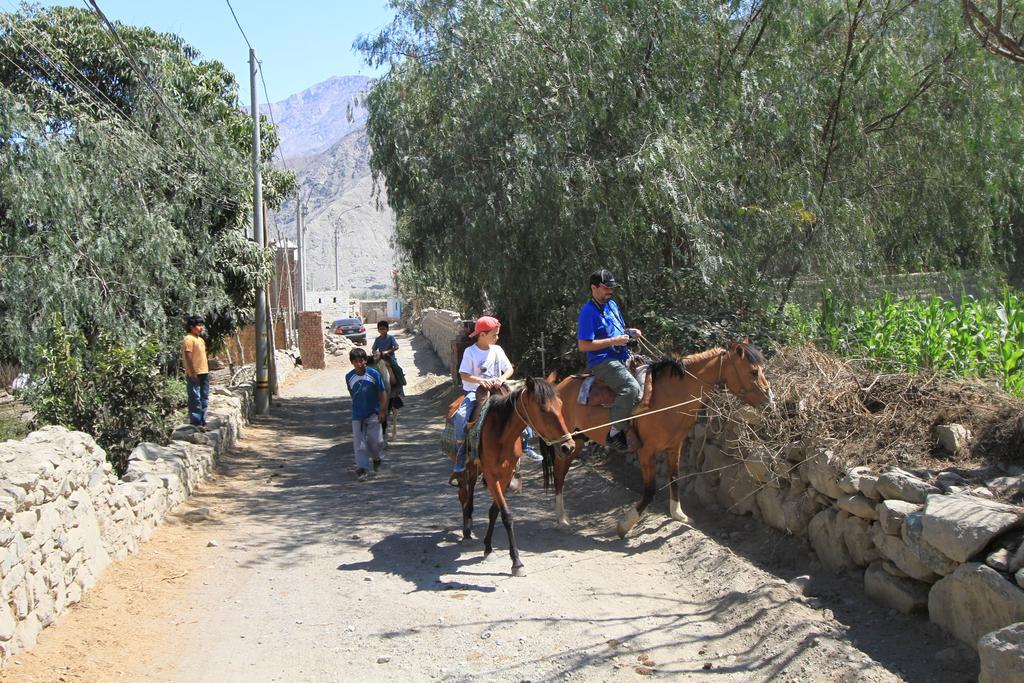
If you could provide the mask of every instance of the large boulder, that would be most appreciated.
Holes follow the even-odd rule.
[[[928,495],[942,493],[939,489],[910,473],[900,469],[895,468],[884,473],[879,477],[876,487],[877,493],[886,499],[894,499],[920,504],[925,502]]]
[[[884,558],[890,560],[901,572],[910,577],[928,583],[935,583],[940,577],[927,566],[923,564],[904,542],[901,537],[886,534],[878,524],[873,524],[870,532],[873,543]]]
[[[843,535],[845,544],[850,556],[856,565],[864,567],[879,559],[880,555],[869,535],[870,524],[867,520],[850,514],[843,522]]]
[[[984,635],[978,642],[978,651],[980,659],[979,683],[1024,683],[1024,623],[1017,623]]]
[[[965,426],[958,424],[951,424],[947,425],[937,425],[935,428],[935,437],[943,449],[950,454],[954,454],[967,446],[971,438],[971,433]]]
[[[928,596],[931,585],[908,578],[901,578],[894,576],[883,568],[883,562],[877,561],[871,564],[865,572],[864,580],[865,590],[869,597],[886,606],[906,614],[926,611],[928,607]]]
[[[845,495],[837,499],[836,505],[840,509],[866,520],[872,521],[877,518],[877,513],[875,504],[865,496],[857,494],[855,495]]]
[[[845,493],[839,483],[844,474],[842,464],[830,449],[820,449],[802,463],[799,470],[802,478],[819,492],[833,499],[841,498]]]
[[[923,539],[950,558],[959,562],[966,562],[985,547],[992,539],[1005,531],[1024,524],[1024,509],[997,502],[964,495],[929,495],[924,509],[923,524]]]
[[[985,634],[1024,620],[1024,591],[1003,578],[998,572],[981,563],[968,563],[960,566],[950,575],[935,583],[930,592],[928,606],[930,619],[972,647],[977,647],[978,639]]]
[[[844,536],[846,520],[850,514],[831,508],[827,508],[815,515],[808,526],[808,536],[812,547],[824,566],[837,573],[855,569],[857,565],[847,548]]]
[[[903,522],[907,515],[921,509],[920,505],[906,502],[901,500],[888,500],[880,502],[876,507],[877,517],[882,530],[886,533],[892,535],[900,535],[902,530]]]
[[[905,517],[901,531],[901,537],[908,548],[919,560],[937,574],[945,576],[951,574],[959,564],[949,558],[923,538],[923,512],[917,511],[909,514]]]

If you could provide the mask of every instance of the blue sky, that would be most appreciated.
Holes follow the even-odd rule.
[[[352,49],[352,43],[360,34],[374,34],[389,23],[394,14],[385,0],[301,0],[285,3],[269,0],[230,0],[239,20],[263,65],[270,101],[278,101],[336,75],[376,75]],[[205,58],[219,60],[234,72],[239,83],[241,104],[249,105],[248,68],[248,48],[233,19],[226,0],[97,0],[97,4],[111,20],[134,25],[147,25],[157,30],[177,34],[202,52]],[[41,4],[86,7],[82,1],[58,0]],[[0,11],[13,11],[16,0],[0,0]]]

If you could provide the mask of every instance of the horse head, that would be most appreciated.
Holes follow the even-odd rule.
[[[563,455],[570,455],[576,447],[562,415],[562,403],[556,392],[555,387],[547,380],[529,377],[526,381],[519,400],[523,410],[516,409],[524,420],[547,445],[557,448]]]
[[[765,359],[762,353],[745,338],[743,342],[735,342],[730,344],[723,359],[721,368],[722,380],[730,392],[749,405],[756,407],[774,401],[774,396],[763,371]]]

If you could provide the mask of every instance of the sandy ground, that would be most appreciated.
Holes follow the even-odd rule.
[[[137,555],[109,567],[86,598],[41,635],[36,649],[16,656],[0,674],[9,681],[212,681],[489,680],[508,681],[677,679],[832,681],[969,681],[977,677],[977,660],[924,619],[904,617],[874,605],[863,593],[859,579],[827,576],[820,568],[807,588],[792,580],[815,565],[806,547],[746,518],[701,510],[693,500],[682,501],[694,527],[684,527],[665,516],[664,493],[624,542],[611,531],[617,513],[638,498],[639,474],[613,459],[592,455],[571,472],[566,504],[576,526],[571,533],[556,528],[550,492],[542,490],[539,466],[525,466],[525,491],[511,500],[527,576],[512,578],[504,529],[495,530],[496,552],[485,561],[481,541],[460,545],[461,518],[455,491],[445,485],[447,464],[436,448],[441,413],[451,394],[438,361],[424,341],[400,334],[402,364],[410,370],[409,399],[387,456],[388,467],[363,484],[354,479],[347,396],[342,378],[348,362],[333,358],[327,370],[296,372],[269,416],[254,423],[211,481],[178,511],[209,506],[212,519],[192,525],[173,515]],[[483,536],[489,495],[478,488],[476,531]]]

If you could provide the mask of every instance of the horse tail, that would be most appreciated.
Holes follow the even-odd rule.
[[[540,448],[543,458],[542,462],[543,482],[544,490],[548,490],[551,485],[555,453],[554,447],[550,446],[541,439]]]

